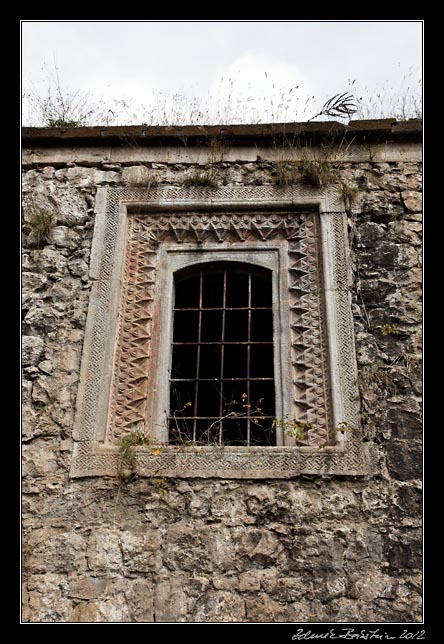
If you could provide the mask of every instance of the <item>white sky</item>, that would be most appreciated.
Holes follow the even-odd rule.
[[[32,85],[43,94],[48,75],[44,70],[45,63],[52,71],[56,60],[62,86],[68,91],[90,92],[98,99],[127,99],[138,105],[153,105],[156,96],[159,104],[159,92],[201,97],[200,105],[231,112],[233,122],[240,112],[257,112],[255,118],[271,117],[280,110],[290,121],[302,117],[303,105],[314,95],[315,105],[308,104],[310,111],[333,95],[348,90],[353,79],[358,92],[372,98],[379,92],[403,93],[412,83],[418,91],[422,70],[422,23],[418,21],[173,21],[26,21],[22,22],[22,80],[24,90]],[[170,101],[168,110],[176,109]]]

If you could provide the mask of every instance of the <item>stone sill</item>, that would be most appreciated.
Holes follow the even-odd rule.
[[[329,446],[321,448],[309,446],[287,447],[187,447],[173,446],[146,448],[135,448],[136,464],[134,470],[137,475],[143,477],[200,478],[245,479],[286,479],[302,475],[330,476],[335,475],[359,476],[368,475],[374,470],[372,454],[356,441],[350,440],[346,450],[343,446]],[[77,458],[70,475],[74,478],[93,476],[116,476],[121,464],[117,447],[98,445],[90,454],[87,467],[82,467],[82,458]]]

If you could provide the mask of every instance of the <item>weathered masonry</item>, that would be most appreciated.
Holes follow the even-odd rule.
[[[23,622],[405,622],[422,620],[421,460],[421,122],[388,120],[256,126],[23,129]]]

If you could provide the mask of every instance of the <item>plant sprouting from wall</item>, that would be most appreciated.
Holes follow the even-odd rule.
[[[359,191],[358,187],[345,180],[341,180],[339,187],[339,192],[344,202],[345,209],[349,213],[357,199]]]
[[[142,430],[134,430],[122,437],[118,443],[119,466],[118,473],[119,480],[129,479],[135,474],[137,462],[137,457],[136,448],[144,446],[147,447],[151,447],[152,445],[151,437]]]
[[[50,237],[51,231],[56,224],[57,218],[57,209],[51,205],[44,206],[40,206],[32,201],[24,202],[23,209],[25,216],[25,226],[26,222],[30,232],[29,239],[29,244],[41,247],[50,241]]]
[[[186,178],[184,182],[184,187],[198,186],[202,187],[217,188],[218,186],[217,176],[216,172],[214,168],[206,168],[202,169],[194,169]]]
[[[297,445],[308,445],[308,431],[314,427],[311,423],[298,421],[297,420],[286,415],[284,418],[274,420],[272,425],[274,428],[282,430],[286,437],[294,439]]]
[[[381,330],[382,335],[386,336],[391,335],[398,335],[399,331],[395,324],[385,323],[387,324],[382,325]]]
[[[309,149],[303,147],[301,155],[300,171],[306,182],[315,187],[323,187],[332,183],[338,178],[338,164],[331,160],[329,152],[324,148],[319,156],[314,157]]]
[[[287,186],[294,185],[297,181],[300,175],[298,164],[296,162],[282,159],[283,160],[279,160],[275,163],[276,173],[276,185],[281,186]]]

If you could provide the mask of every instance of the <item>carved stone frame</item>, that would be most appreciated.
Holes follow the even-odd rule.
[[[293,269],[299,280],[294,288],[303,296],[310,290],[316,294],[319,316],[326,318],[315,323],[326,332],[319,340],[316,326],[313,342],[319,344],[317,355],[324,355],[323,376],[313,385],[300,385],[321,393],[331,416],[327,421],[331,432],[340,425],[346,430],[335,432],[334,443],[324,447],[321,428],[308,446],[244,447],[185,447],[166,446],[161,449],[141,448],[137,450],[137,473],[142,476],[246,478],[290,478],[301,474],[320,475],[366,475],[373,469],[360,430],[356,361],[350,299],[350,276],[346,217],[341,200],[333,189],[261,186],[253,187],[230,186],[216,189],[167,187],[147,189],[116,187],[99,188],[97,196],[96,218],[89,274],[93,282],[89,305],[76,410],[71,477],[115,475],[119,465],[119,456],[112,424],[119,415],[118,382],[133,391],[133,406],[139,384],[137,364],[130,378],[127,365],[122,359],[122,346],[131,355],[132,350],[125,338],[126,330],[139,342],[135,358],[145,369],[143,361],[154,348],[150,345],[151,314],[144,314],[149,302],[163,294],[152,295],[160,276],[154,276],[157,263],[151,263],[171,227],[179,248],[185,228],[193,230],[193,238],[198,246],[210,228],[215,241],[224,244],[224,238],[219,238],[218,213],[225,213],[229,223],[224,228],[235,229],[241,244],[254,228],[256,237],[267,243],[267,230],[272,227],[283,237],[299,263]],[[304,339],[304,313],[292,325],[292,332]],[[129,237],[142,245],[133,258],[128,255]],[[317,285],[308,284],[313,270],[303,264],[317,262]],[[236,213],[243,213],[255,221],[244,228]],[[300,219],[310,223],[306,230],[292,228]],[[149,396],[149,380],[140,399],[142,407]],[[129,319],[125,311],[126,302],[133,302]],[[301,341],[293,334],[292,347],[298,347]],[[301,397],[300,407],[310,408]],[[176,224],[169,226],[168,221],[174,217]],[[305,210],[315,214],[299,216]],[[188,223],[193,215],[197,225]],[[308,253],[307,243],[315,244]],[[132,278],[135,271],[143,277]],[[312,401],[311,408],[314,414],[316,405]]]

